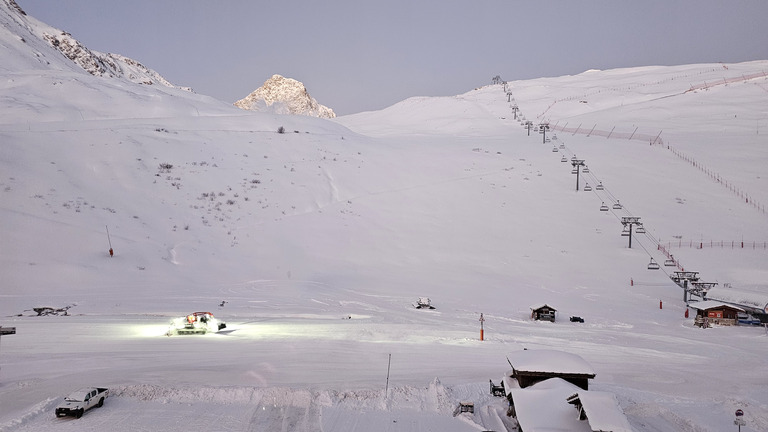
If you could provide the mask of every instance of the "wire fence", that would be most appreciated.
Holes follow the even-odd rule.
[[[667,149],[674,155],[700,171],[741,199],[743,203],[754,208],[761,213],[768,214],[768,208],[743,189],[717,172],[698,161],[694,158],[671,146],[663,140],[661,130],[655,134],[642,133],[638,132],[639,126],[632,131],[617,131],[615,125],[609,130],[597,129],[597,123],[591,127],[580,124],[576,127],[568,127],[568,123],[561,126],[558,121],[555,125],[550,125],[550,129],[563,133],[578,134],[589,137],[593,136],[604,137],[608,139],[621,139],[647,142],[650,146],[657,145]],[[718,80],[692,85],[683,93],[710,88],[717,86],[763,78],[768,78],[768,74],[764,71],[730,78],[723,78]],[[545,112],[559,101],[557,99]]]
[[[748,241],[738,240],[734,241],[722,240],[717,241],[713,240],[706,241],[694,240],[677,240],[679,241],[668,242],[660,244],[660,248],[667,250],[674,248],[705,249],[712,249],[716,248],[721,249],[739,249],[764,250],[768,249],[768,241]]]

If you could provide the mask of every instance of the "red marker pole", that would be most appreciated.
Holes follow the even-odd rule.
[[[111,243],[111,240],[108,229],[108,226],[106,226],[106,230],[109,244],[109,253],[110,257],[112,257],[114,253]]]
[[[485,320],[482,313],[480,314],[480,318],[479,320],[481,324],[480,339],[482,342],[484,339],[484,333],[483,324]]]

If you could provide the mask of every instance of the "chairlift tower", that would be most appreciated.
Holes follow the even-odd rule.
[[[546,143],[546,131],[550,129],[549,123],[545,122],[540,124],[539,125],[539,130],[543,135],[543,139],[542,143]]]
[[[508,97],[508,102],[511,102],[512,98],[512,92],[508,91],[507,90],[506,94]],[[506,87],[506,85],[504,86]],[[506,90],[506,88],[504,89]]]
[[[571,159],[572,166],[574,167],[573,173],[577,174],[576,175],[576,191],[579,191],[579,183],[580,167],[584,166],[584,160],[580,159]]]
[[[640,221],[640,217],[622,217],[621,220],[622,225],[625,227],[625,230],[628,230],[629,244],[629,248],[633,247],[632,246],[632,229],[633,225],[643,226]]]
[[[670,278],[679,286],[683,288],[684,296],[684,302],[688,305],[688,294],[689,290],[688,286],[688,282],[695,283],[699,281],[698,272],[694,272],[676,271]]]
[[[511,107],[513,111],[515,121],[516,120],[518,119],[517,114],[519,110],[519,108],[517,104],[516,104]]]
[[[531,121],[527,121],[524,123],[526,127],[528,132],[528,136],[530,136],[530,132],[533,125],[533,122]]]
[[[705,300],[709,290],[719,284],[715,282],[692,282],[693,288],[689,289],[688,291],[690,295],[696,295],[702,299],[702,301]]]

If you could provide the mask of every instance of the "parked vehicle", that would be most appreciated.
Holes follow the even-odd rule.
[[[108,396],[109,392],[107,388],[83,388],[76,391],[65,397],[64,401],[56,407],[55,411],[56,417],[61,417],[70,415],[80,419],[84,412],[94,407],[99,407],[103,406],[104,401]]]
[[[222,329],[226,328],[226,323],[215,318],[211,312],[195,312],[184,317],[173,319],[170,324],[167,334],[169,336],[176,334],[180,335],[187,334],[205,334],[211,332],[217,332]]]

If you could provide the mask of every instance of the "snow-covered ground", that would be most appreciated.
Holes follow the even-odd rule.
[[[663,244],[687,271],[697,271],[725,297],[761,301],[768,293],[768,145],[768,80],[763,77],[725,83],[722,79],[753,75],[768,69],[768,61],[585,72],[577,76],[508,82],[509,96],[501,85],[485,86],[455,97],[409,99],[384,110],[327,120],[243,112],[227,104],[177,89],[118,82],[49,64],[33,68],[28,61],[0,71],[0,325],[18,329],[0,343],[0,431],[93,430],[347,430],[448,431],[505,430],[506,402],[489,394],[488,379],[498,382],[509,367],[506,355],[524,348],[562,350],[582,356],[597,372],[590,389],[613,393],[636,431],[732,431],[735,409],[744,409],[745,431],[768,430],[768,335],[763,327],[696,328],[685,314],[682,291],[667,276],[675,268],[647,271],[649,259],[664,263]],[[80,419],[56,419],[52,411],[63,396],[81,386],[109,386],[112,397]],[[199,336],[164,336],[170,319],[196,311],[209,311],[228,323],[224,332]],[[516,104],[528,121],[551,123],[550,143],[523,128],[510,107]],[[631,250],[621,233],[621,216],[640,216],[648,233],[634,236]],[[531,322],[529,305],[547,302],[558,309],[557,323]],[[568,160],[575,154],[589,165],[578,193]],[[69,308],[66,316],[36,316],[33,307]],[[475,402],[476,414],[451,415],[460,401]],[[421,296],[430,297],[436,310],[417,310],[411,305]],[[597,210],[618,200],[625,205],[622,210]],[[585,180],[593,187],[602,182],[606,190],[584,192]],[[485,341],[480,341],[480,313],[484,316]],[[571,315],[583,316],[585,323],[568,322]],[[649,140],[622,137],[633,132]]]

